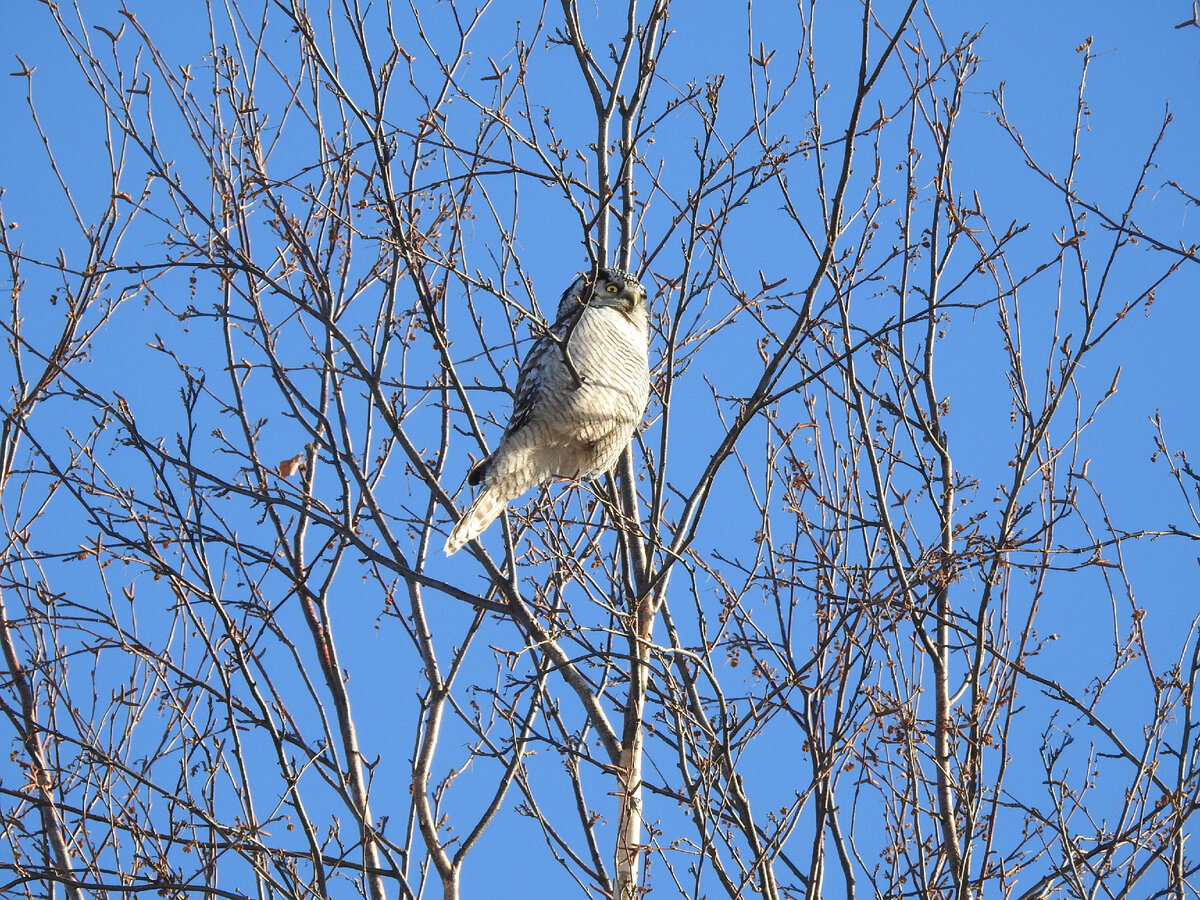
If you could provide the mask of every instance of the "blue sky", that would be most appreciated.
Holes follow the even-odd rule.
[[[1013,220],[1030,226],[1010,247],[1013,266],[1027,269],[1054,256],[1066,209],[1060,192],[1030,169],[995,119],[994,92],[1003,84],[1008,113],[1039,163],[1060,180],[1071,163],[1071,139],[1085,40],[1092,40],[1077,187],[1080,197],[1120,215],[1169,107],[1174,116],[1133,219],[1144,232],[1200,244],[1199,214],[1166,181],[1200,194],[1196,149],[1200,144],[1200,28],[1174,28],[1191,14],[1189,2],[1163,2],[1135,10],[1126,2],[932,4],[946,42],[982,29],[974,48],[980,68],[969,84],[954,140],[954,184],[968,198],[976,191],[998,232]],[[1155,529],[1199,530],[1155,449],[1153,416],[1159,414],[1173,449],[1200,452],[1196,392],[1200,379],[1200,279],[1193,261],[1159,290],[1152,306],[1134,310],[1077,377],[1088,409],[1122,370],[1118,389],[1081,440],[1076,461],[1104,491],[1105,505],[1082,503],[1097,531]],[[1125,545],[1128,586],[1102,568],[1050,577],[1036,630],[1059,635],[1037,658],[1042,671],[1080,692],[1109,660],[1136,603],[1148,610],[1143,626],[1160,661],[1179,657],[1198,609],[1195,543],[1183,538]],[[958,468],[978,481],[963,492],[969,512],[991,509],[1016,438],[995,306],[952,313],[939,346],[939,380],[952,404],[947,420]],[[0,9],[0,55],[14,72],[18,55],[31,67],[38,114],[85,217],[98,217],[110,195],[98,108],[41,3],[11,0]],[[338,611],[348,671],[366,745],[394,750],[377,772],[379,797],[406,796],[406,762],[413,741],[412,702],[421,687],[419,665],[405,634],[373,598]],[[759,3],[754,9],[755,35],[747,42],[744,6],[707,0],[675,7],[655,110],[686,83],[726,76],[719,130],[731,140],[744,130],[749,51],[794,51],[793,8]],[[101,393],[126,396],[142,422],[169,441],[183,429],[178,368],[146,346],[161,329],[191,365],[217,371],[223,351],[200,323],[180,334],[174,317],[136,296],[97,337],[85,379]],[[0,149],[5,226],[31,259],[77,254],[81,243],[28,117],[25,78],[2,77],[0,98],[7,128]],[[672,485],[689,489],[706,460],[717,424],[708,382],[734,397],[755,381],[757,356],[735,328],[706,351],[681,385],[673,418]],[[520,182],[515,246],[544,312],[585,259],[577,222],[561,198],[532,179]],[[727,250],[738,283],[757,288],[759,270],[797,290],[812,269],[811,255],[774,202],[758,201],[732,215]],[[577,149],[591,140],[584,88],[561,48],[547,50],[544,34],[536,40],[529,77],[532,101],[551,110],[561,135]],[[818,68],[830,87],[821,107],[831,132],[843,120],[857,55],[857,4],[818,4]],[[468,868],[467,888],[499,897],[529,896],[511,861],[542,839],[529,821],[514,815],[491,828]],[[174,64],[204,68],[208,40],[199,3],[147,4],[137,14]],[[755,528],[746,482],[760,488],[766,472],[740,473],[731,465],[696,544],[703,553],[728,552],[734,537]],[[531,5],[497,1],[487,12],[462,83],[476,86],[491,71],[486,56],[505,66],[515,34],[529,34]],[[761,809],[790,795],[777,773],[805,765],[783,727],[754,745],[746,773]],[[683,109],[664,117],[650,158],[665,167],[664,184],[683,193],[690,182],[698,117]],[[1020,301],[1029,360],[1043,360],[1051,350],[1058,287],[1053,269],[1023,287]],[[1143,246],[1122,252],[1105,288],[1109,311],[1141,292],[1165,266],[1168,256]],[[513,360],[527,345],[528,328],[486,297],[487,329],[511,381]],[[1149,681],[1133,673],[1110,690],[1100,709],[1138,733]],[[270,453],[290,457],[305,432],[276,409],[280,399],[266,390],[252,399],[269,415]],[[473,658],[480,680],[520,640],[514,628],[489,620]],[[499,256],[496,224],[483,216],[469,229],[469,265],[494,274]],[[466,606],[437,598],[437,638],[446,654],[462,640],[472,615]],[[131,229],[123,254],[126,262],[162,259],[162,230],[148,222]],[[1028,771],[1009,779],[1015,788],[1040,783],[1032,753],[1049,715],[1019,720]],[[48,447],[65,440],[61,427],[80,428],[92,411],[59,402],[43,427]],[[430,569],[465,590],[480,589],[483,571],[463,554]],[[495,389],[498,373],[467,359],[473,347],[462,304],[448,313],[461,336],[463,370]],[[103,50],[108,40],[93,24],[116,31],[121,20],[110,2],[86,2],[87,35]],[[1088,228],[1089,277],[1095,290],[1112,236],[1093,219]],[[68,549],[91,528],[64,507],[47,541]],[[145,575],[137,581],[148,631],[171,598]],[[385,484],[397,506],[422,506],[420,487],[399,467]],[[1066,273],[1057,341],[1080,330],[1073,275]],[[458,430],[444,487],[454,491],[476,446]],[[664,283],[679,270],[677,241],[648,266],[646,282]],[[467,734],[448,725],[439,774],[458,766]],[[866,321],[892,315],[891,298],[861,293],[854,301]],[[643,221],[648,246],[666,227],[670,205],[659,199]],[[28,265],[26,295],[34,301],[56,287],[46,270]],[[592,5],[584,24],[600,46],[617,33]],[[732,296],[717,286],[701,319],[716,320],[733,306]],[[798,101],[773,126],[798,136],[807,126]],[[418,4],[436,23],[434,39],[447,40],[447,4]],[[462,788],[447,802],[460,823],[480,801]],[[412,124],[415,100],[397,96],[390,119],[402,129]],[[731,694],[755,691],[754,680],[731,668],[721,670]],[[185,140],[175,140],[181,171],[205,183]],[[111,465],[118,478],[144,478],[113,444]],[[796,164],[792,181],[812,208],[811,169]],[[480,409],[502,423],[508,400],[498,390]],[[459,783],[488,785],[495,772],[478,762]],[[433,430],[441,411],[419,403],[413,420]],[[454,107],[460,136],[477,127],[467,104]],[[93,579],[64,571],[58,577],[82,593],[95,588]],[[589,785],[600,808],[612,785],[598,774]],[[126,191],[138,189],[142,164],[133,150]],[[565,891],[571,882],[542,855],[538,862]],[[968,579],[957,602],[969,608],[981,586]],[[55,327],[27,304],[28,329]],[[535,771],[560,790],[550,756]],[[302,130],[288,151],[302,166],[306,149]],[[719,588],[700,576],[700,595],[717,603]],[[413,369],[434,364],[426,347],[412,353]],[[165,142],[180,138],[168,114],[161,119]],[[377,813],[402,818],[401,807],[380,799]],[[650,812],[677,827],[673,803]],[[252,534],[258,524],[246,510],[234,525]],[[962,296],[963,303],[987,301],[982,284]],[[699,622],[679,613],[681,632],[696,634]],[[534,566],[521,574],[535,586],[544,574]],[[895,17],[898,4],[882,3],[878,15]],[[660,333],[651,347],[655,360],[665,353]],[[212,285],[202,281],[196,305],[202,306]],[[299,342],[291,351],[302,362],[309,347]],[[564,691],[569,721],[581,724]],[[1063,540],[1086,541],[1077,526]],[[420,46],[410,28],[400,41]],[[1025,597],[1014,588],[1014,616]],[[754,554],[746,541],[732,555]],[[418,53],[423,76],[434,68]],[[689,597],[680,577],[680,608]],[[800,621],[812,618],[800,599]],[[361,573],[348,573],[348,593]],[[897,80],[882,91],[900,94]]]

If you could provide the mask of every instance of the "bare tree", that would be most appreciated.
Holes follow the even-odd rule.
[[[170,9],[26,4],[58,37],[58,52],[19,61],[21,150],[42,167],[35,183],[6,183],[0,215],[10,300],[0,456],[4,548],[0,558],[0,703],[11,728],[11,763],[1,769],[4,896],[445,897],[535,889],[625,900],[653,890],[694,897],[1196,896],[1187,838],[1198,795],[1195,695],[1200,647],[1194,608],[1169,610],[1166,633],[1151,634],[1139,592],[1148,558],[1183,574],[1200,533],[1200,481],[1187,456],[1188,423],[1121,403],[1120,380],[1148,377],[1130,353],[1133,322],[1161,322],[1164,355],[1188,352],[1173,317],[1197,270],[1190,174],[1158,171],[1172,132],[1168,110],[1119,201],[1089,173],[1087,78],[1098,57],[1085,41],[1066,165],[1027,138],[1001,87],[980,82],[985,32],[949,37],[929,4],[720,8],[712,22],[670,0],[589,6],[565,0],[513,16],[503,5],[239,2]],[[469,498],[465,473],[499,438],[520,358],[574,273],[605,262],[635,271],[652,293],[652,400],[642,429],[610,478],[548,485],[519,502],[469,552],[444,560],[441,542]],[[1022,168],[1030,215],[1016,221],[970,136],[987,112],[989,153]],[[1114,435],[1135,423],[1155,449],[1143,472],[1113,475]],[[1138,478],[1177,492],[1131,519],[1109,508]],[[85,97],[90,117],[68,122],[42,91]]]

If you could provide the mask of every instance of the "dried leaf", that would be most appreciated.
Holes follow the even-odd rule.
[[[286,459],[280,462],[277,468],[279,475],[285,478],[290,477],[298,472],[306,472],[307,470],[304,453],[300,453],[290,459]]]

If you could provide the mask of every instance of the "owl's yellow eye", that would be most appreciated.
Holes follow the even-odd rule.
[[[617,293],[620,289],[617,285],[613,284],[608,284],[605,289],[609,293]]]

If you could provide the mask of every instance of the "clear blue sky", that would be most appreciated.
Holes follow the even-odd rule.
[[[1084,41],[1091,39],[1086,125],[1077,180],[1080,195],[1120,214],[1169,106],[1174,117],[1135,219],[1142,230],[1200,244],[1200,214],[1164,182],[1171,178],[1200,195],[1200,27],[1174,28],[1191,15],[1191,3],[1178,0],[1140,5],[1112,2],[932,2],[946,41],[983,29],[974,49],[980,60],[956,134],[955,179],[962,190],[978,192],[995,228],[1015,220],[1031,226],[1011,250],[1014,265],[1047,259],[1064,220],[1062,197],[1029,169],[995,121],[992,93],[1003,83],[1009,115],[1019,125],[1030,151],[1060,179],[1068,167]],[[1098,524],[1106,513],[1117,530],[1197,528],[1154,449],[1152,415],[1160,413],[1172,445],[1200,459],[1200,352],[1200,277],[1192,263],[1160,291],[1148,312],[1140,308],[1121,325],[1121,334],[1093,356],[1079,381],[1094,402],[1121,367],[1119,389],[1080,444],[1090,476],[1104,488],[1106,505],[1087,504]],[[30,122],[16,56],[36,70],[32,82],[39,115],[81,208],[93,218],[108,200],[112,187],[94,178],[105,170],[100,116],[42,3],[8,0],[0,8],[0,106],[6,125],[0,149],[5,224],[30,257],[52,259],[59,246],[76,253],[80,241]],[[941,349],[941,379],[953,403],[948,424],[959,468],[980,478],[967,499],[986,508],[1014,438],[992,306],[975,316],[957,312]],[[405,748],[378,776],[381,790],[404,791],[404,760],[412,743],[408,710],[418,670],[404,636],[392,623],[377,629],[377,607],[347,610],[341,625],[359,703],[382,712],[359,717],[365,743]],[[1053,578],[1037,630],[1062,635],[1040,658],[1042,670],[1081,691],[1113,641],[1112,595],[1126,589],[1095,574]],[[137,415],[170,435],[179,425],[177,386],[166,361],[145,351],[147,323],[169,328],[169,316],[129,305],[123,317],[98,337],[88,378],[141,404]],[[1195,543],[1163,540],[1127,546],[1125,559],[1135,602],[1147,608],[1146,633],[1163,660],[1178,654],[1199,607]],[[659,74],[675,86],[725,74],[733,97],[747,79],[744,4],[707,0],[674,6],[672,41]],[[531,192],[519,237],[543,310],[584,260],[576,225],[561,204]],[[689,485],[710,446],[697,436],[712,419],[705,378],[735,394],[752,376],[745,348],[704,358],[676,417],[678,482]],[[730,251],[742,282],[757,286],[758,270],[800,283],[811,268],[794,232],[778,238],[776,209],[754,209],[729,230]],[[489,831],[468,871],[467,890],[495,897],[529,897],[512,861],[541,838],[527,821],[511,818]],[[841,122],[857,53],[856,4],[821,3],[820,70],[832,84],[824,109],[832,123]],[[199,3],[140,4],[139,17],[178,65],[203,66],[207,41]],[[562,69],[561,55],[530,74],[538,102],[551,107],[566,133],[585,143],[587,120],[569,114],[585,97],[577,72]],[[502,0],[490,8],[471,76],[487,76],[486,51],[501,56],[516,30],[512,20],[532,5]],[[1145,247],[1124,255],[1107,288],[1114,306],[1143,288],[1164,257]],[[1031,357],[1044,352],[1055,302],[1053,277],[1033,283],[1024,294]],[[790,47],[789,10],[758,3],[753,48]],[[779,739],[756,748],[770,765],[747,772],[748,782],[768,800],[781,763],[794,759],[795,748]],[[750,520],[736,502],[712,514],[697,546],[718,549]],[[665,119],[660,146],[674,146],[679,156],[663,160],[676,178],[687,165],[693,118]],[[131,232],[127,260],[159,258],[158,235],[149,227]],[[89,24],[120,27],[115,2],[81,3]],[[478,586],[478,572],[457,560],[436,571],[467,590]],[[439,610],[447,649],[461,632],[466,609]],[[1146,684],[1136,681],[1106,702],[1128,701],[1139,722]],[[33,299],[54,289],[53,280],[31,265],[25,273]],[[212,349],[199,332],[178,340],[203,365]],[[294,434],[276,420],[280,458],[290,455]],[[497,626],[485,643],[508,648],[515,631]],[[452,733],[444,743],[448,767],[465,735]],[[87,523],[63,522],[68,547]],[[650,270],[671,273],[670,247]],[[1112,239],[1093,222],[1090,247]],[[483,238],[473,260],[487,266],[489,248]],[[877,4],[881,17],[895,16],[898,4]],[[590,21],[600,45],[609,23]],[[1032,747],[1044,722],[1036,718],[1027,737]],[[0,757],[0,779],[13,774],[6,754]],[[1104,256],[1097,249],[1091,275],[1098,279]],[[648,219],[649,229],[662,224],[662,205]],[[504,417],[506,398],[497,392],[495,415]],[[87,33],[103,49],[108,39],[91,28]],[[51,327],[28,312],[30,329]],[[597,779],[596,802],[601,804],[608,788]],[[465,469],[469,445],[456,448]],[[535,62],[548,52],[539,38]],[[740,114],[732,99],[723,115]],[[1127,609],[1115,618],[1128,626]]]

